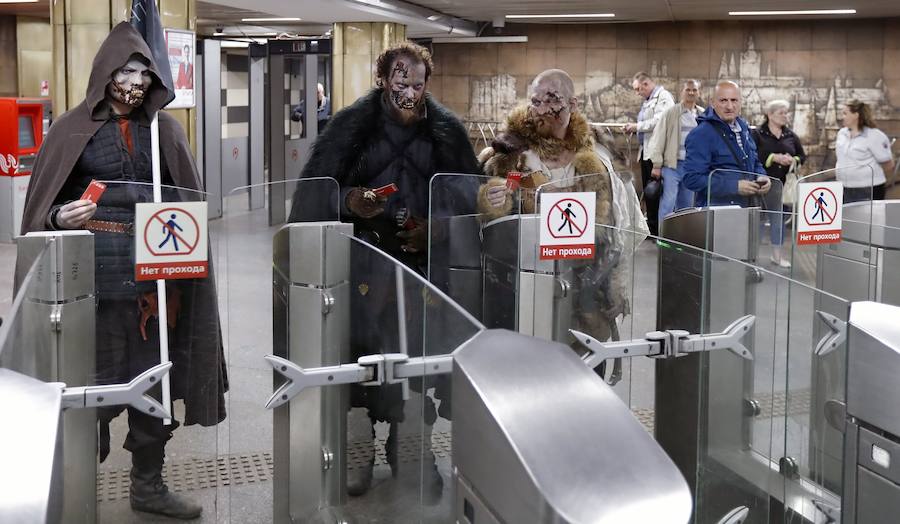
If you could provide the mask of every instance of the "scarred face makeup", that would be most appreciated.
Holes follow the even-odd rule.
[[[569,100],[570,96],[563,92],[559,84],[550,77],[539,81],[532,89],[531,100],[528,111],[530,117],[534,122],[539,132],[546,135],[553,134],[557,131],[566,129],[569,124],[571,113]]]
[[[152,83],[152,79],[149,68],[142,61],[135,59],[130,60],[113,74],[109,85],[108,92],[113,99],[118,102],[134,108],[138,107],[142,104],[147,91]]]
[[[405,57],[400,57],[395,60],[390,69],[389,78],[384,82],[385,90],[391,104],[404,120],[415,118],[419,115],[419,107],[423,101],[426,88],[426,69],[425,64]]]

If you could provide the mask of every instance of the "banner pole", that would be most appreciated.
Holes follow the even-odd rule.
[[[169,361],[167,317],[166,280],[157,280],[157,297],[160,364]],[[153,116],[150,127],[151,135],[151,148],[153,193],[154,203],[162,203],[161,184],[161,177],[159,143],[158,113]],[[170,378],[169,373],[165,373],[162,378],[162,404],[173,414],[173,408],[171,402]],[[172,422],[172,418],[164,419],[164,424],[169,426]]]

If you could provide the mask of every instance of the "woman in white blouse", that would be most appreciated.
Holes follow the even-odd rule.
[[[870,107],[861,101],[854,99],[846,102],[841,114],[844,127],[839,130],[836,141],[837,171],[837,180],[844,184],[844,203],[874,199],[882,201],[885,197],[885,173],[893,171],[894,167],[889,138],[877,128]]]

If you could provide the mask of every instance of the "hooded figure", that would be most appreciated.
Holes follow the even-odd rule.
[[[567,72],[554,69],[538,74],[529,88],[530,106],[515,109],[507,119],[505,131],[479,155],[485,174],[493,177],[479,191],[479,210],[487,221],[512,213],[514,194],[507,187],[505,179],[510,172],[523,173],[520,209],[525,213],[535,213],[534,191],[545,183],[543,191],[596,192],[596,260],[586,263],[574,262],[577,281],[573,327],[583,330],[602,341],[617,337],[616,318],[630,313],[628,294],[631,284],[631,259],[634,247],[646,237],[648,231],[633,187],[622,182],[615,174],[611,174],[597,149],[588,123],[578,110],[573,83]]]
[[[134,282],[133,228],[135,204],[153,201],[149,120],[169,101],[170,93],[163,85],[146,43],[130,24],[122,22],[112,30],[94,58],[85,101],[55,120],[37,157],[25,203],[21,234],[32,231],[85,228],[95,234],[97,384],[124,383],[159,362],[156,282]],[[185,400],[185,424],[215,425],[225,418],[224,392],[227,388],[214,283],[212,271],[207,279],[170,281],[167,288],[172,398]],[[131,501],[133,509],[182,518],[198,517],[203,508],[167,490],[161,476],[166,443],[179,422],[164,427],[162,421],[129,408],[129,432],[124,445],[132,454]],[[162,184],[195,190],[202,188],[186,136],[177,121],[165,112],[158,112]],[[125,408],[99,409],[101,462],[109,452],[109,422]],[[107,189],[97,204],[78,199],[93,179],[107,183]],[[178,201],[191,199],[191,191],[164,190],[163,200]],[[27,268],[17,265],[17,281],[24,277]]]

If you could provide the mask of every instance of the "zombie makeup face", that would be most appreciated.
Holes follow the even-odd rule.
[[[138,107],[142,104],[147,91],[152,83],[149,67],[139,60],[131,59],[113,74],[109,85],[108,92],[112,99],[121,104],[134,108]]]
[[[401,56],[395,60],[391,67],[389,77],[382,80],[391,104],[401,117],[405,119],[418,117],[419,107],[423,103],[426,87],[426,68],[424,63]]]
[[[573,108],[572,101],[573,93],[569,93],[558,78],[550,77],[536,79],[532,86],[531,99],[528,111],[530,119],[534,122],[539,133],[546,136],[553,135],[559,137],[564,137],[569,124]]]

